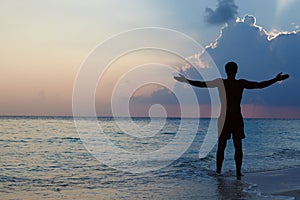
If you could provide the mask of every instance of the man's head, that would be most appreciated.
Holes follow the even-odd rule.
[[[238,68],[238,65],[234,62],[230,61],[232,62],[228,62],[225,66],[225,70],[227,75],[230,76],[235,76],[237,72]]]

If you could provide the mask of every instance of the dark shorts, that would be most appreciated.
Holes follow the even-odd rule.
[[[238,113],[231,113],[226,115],[225,119],[221,117],[219,118],[218,123],[219,140],[227,140],[231,138],[231,134],[233,137],[233,139],[243,139],[245,138],[244,127],[244,121],[242,115]]]

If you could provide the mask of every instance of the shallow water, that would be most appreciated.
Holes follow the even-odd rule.
[[[205,158],[199,160],[198,153],[209,123],[209,119],[201,119],[200,126],[196,136],[187,151],[178,159],[165,167],[155,171],[143,173],[132,173],[111,168],[95,158],[86,148],[76,130],[73,118],[69,117],[0,117],[0,189],[1,199],[35,199],[39,198],[52,199],[64,198],[69,199],[113,199],[117,198],[132,199],[150,198],[157,199],[283,199],[279,197],[263,196],[253,185],[242,181],[235,181],[234,173],[233,144],[229,141],[226,151],[223,176],[216,176],[214,172],[215,166],[215,154],[216,148]],[[243,173],[251,172],[268,171],[295,167],[300,165],[300,143],[298,130],[300,130],[300,120],[277,120],[247,119],[245,123],[246,138],[244,142],[244,156]],[[132,152],[152,152],[161,148],[175,138],[181,119],[168,119],[164,127],[150,137],[136,139],[118,128],[112,118],[99,118],[98,122],[109,139],[116,146]],[[146,126],[150,121],[145,118],[138,118],[134,121],[141,127]],[[194,123],[196,119],[185,119],[188,126],[184,127],[188,137],[189,132],[188,125]],[[159,162],[169,163],[168,156],[163,156]],[[151,135],[151,128],[148,127],[145,134]],[[133,167],[128,165],[128,171]]]

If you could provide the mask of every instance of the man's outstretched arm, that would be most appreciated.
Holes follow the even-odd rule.
[[[282,75],[282,72],[280,73],[274,78],[266,81],[258,82],[245,81],[245,88],[248,89],[255,89],[264,88],[269,86],[279,81],[282,81],[290,77],[289,76],[288,74]]]
[[[203,88],[207,87],[206,83],[201,81],[196,81],[190,80],[184,77],[183,75],[179,74],[179,76],[174,76],[174,79],[180,82],[188,83],[189,84],[193,86],[200,87],[205,87]]]

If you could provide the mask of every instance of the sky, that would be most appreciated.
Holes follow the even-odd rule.
[[[300,62],[297,55],[300,49],[300,17],[298,13],[300,6],[300,0],[192,0],[188,1],[172,0],[161,1],[157,0],[146,1],[132,0],[123,1],[119,0],[103,1],[93,0],[82,1],[78,0],[28,0],[24,1],[10,0],[1,0],[0,5],[0,25],[1,29],[0,64],[1,71],[0,76],[1,84],[0,115],[72,115],[72,94],[77,75],[80,71],[82,65],[96,46],[115,35],[131,29],[146,27],[159,27],[175,30],[185,34],[192,38],[204,47],[224,77],[224,64],[231,60],[236,61],[240,66],[238,77],[258,81],[272,78],[282,71],[291,75],[290,79],[267,89],[256,91],[245,91],[243,102],[243,112],[246,117],[300,118],[300,95],[297,88],[300,82],[297,78],[300,72]],[[101,115],[111,115],[110,100],[113,87],[127,70],[131,70],[133,66],[159,61],[166,65],[181,63],[169,54],[159,53],[136,52],[118,60],[99,82],[95,95],[97,112]],[[171,91],[178,90],[184,93],[186,86],[174,83],[174,88],[166,88],[154,84],[138,88],[132,95],[130,106],[130,112],[135,115],[145,115],[153,104],[163,104],[169,116],[177,116],[181,113],[176,98]],[[207,91],[196,89],[197,96],[205,117],[210,114]],[[154,65],[148,70],[155,76],[163,78],[166,74]],[[107,47],[107,55],[115,51],[118,46]],[[146,75],[142,72],[131,79],[142,79]],[[136,42],[138,38],[131,38],[127,42]],[[195,105],[190,105],[192,114]],[[177,72],[184,72],[183,68],[179,68]],[[172,73],[168,79],[172,82]],[[183,45],[175,42],[174,46]]]

